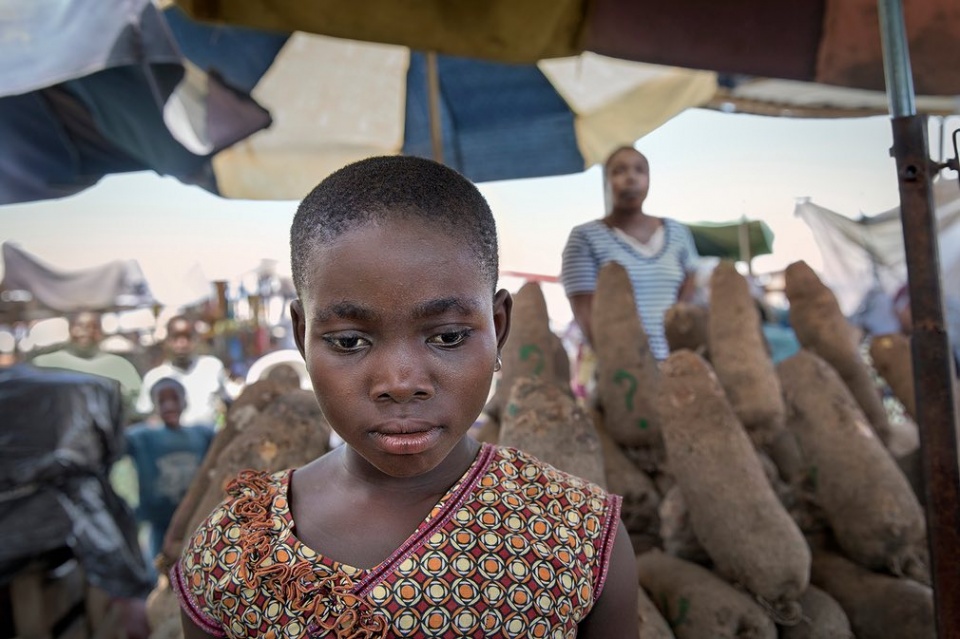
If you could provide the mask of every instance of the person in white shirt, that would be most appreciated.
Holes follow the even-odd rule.
[[[186,390],[186,407],[181,418],[181,425],[188,426],[203,424],[209,425],[218,423],[223,403],[228,396],[225,386],[227,375],[223,363],[216,357],[197,354],[197,335],[193,321],[178,315],[167,322],[167,335],[164,343],[167,359],[160,365],[150,370],[145,374],[136,408],[141,415],[155,412],[149,390],[155,382],[163,378],[171,378],[181,383]]]

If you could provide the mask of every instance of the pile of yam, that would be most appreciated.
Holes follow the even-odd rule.
[[[606,489],[625,497],[622,515],[637,554],[640,587],[640,637],[846,639],[856,636],[928,636],[933,619],[922,510],[902,470],[884,443],[889,429],[870,370],[833,295],[803,263],[792,267],[788,280],[802,351],[775,367],[763,335],[759,309],[744,278],[731,263],[722,263],[711,277],[711,302],[708,308],[676,303],[664,318],[672,354],[662,363],[653,359],[625,270],[613,264],[602,269],[594,297],[592,323],[597,364],[596,388],[586,413],[599,440]],[[572,410],[566,389],[545,392],[546,381],[534,386],[505,361],[504,379],[513,379],[514,390],[500,418],[507,444],[519,446],[569,469],[578,464],[593,469],[597,455],[582,414]],[[885,586],[906,599],[901,607],[888,606],[906,616],[915,630],[874,635],[869,617],[888,607]],[[551,443],[542,441],[553,418],[565,420]],[[586,442],[581,451],[556,451],[576,440]],[[888,624],[888,628],[903,628],[907,621]],[[842,570],[825,563],[843,561]],[[540,330],[549,321],[539,315]]]
[[[873,378],[872,362],[864,359],[833,294],[802,261],[785,272],[791,320],[803,349],[774,367],[762,333],[758,308],[745,279],[730,262],[719,265],[712,278],[709,307],[676,304],[665,317],[671,356],[659,363],[652,354],[626,270],[613,263],[602,268],[593,300],[592,329],[597,366],[594,395],[577,400],[570,389],[570,359],[551,326],[540,285],[528,283],[516,294],[511,332],[502,354],[503,364],[480,436],[486,441],[518,448],[623,497],[622,518],[634,544],[638,567],[640,639],[814,639],[931,638],[935,637],[923,510],[902,468],[888,446],[890,428]],[[222,483],[243,467],[276,470],[305,463],[324,452],[329,432],[310,393],[279,388],[271,381],[251,386],[231,409],[226,428],[216,437],[214,459],[205,463],[167,541],[174,550],[222,496]],[[896,336],[874,340],[873,361],[912,413],[908,344]]]

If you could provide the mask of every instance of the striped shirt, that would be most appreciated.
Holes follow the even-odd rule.
[[[595,291],[598,272],[603,265],[612,261],[620,263],[627,271],[634,290],[636,304],[645,330],[648,336],[651,351],[658,360],[664,360],[669,353],[664,331],[663,318],[668,308],[676,302],[679,289],[687,274],[695,269],[699,256],[689,229],[675,220],[663,218],[664,238],[663,245],[657,253],[646,258],[627,240],[600,220],[594,220],[578,226],[571,231],[563,252],[561,280],[568,297]]]

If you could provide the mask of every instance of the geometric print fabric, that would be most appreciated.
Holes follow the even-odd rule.
[[[244,471],[228,488],[228,497],[201,526],[172,572],[171,581],[185,611],[203,630],[218,637],[439,637],[575,637],[578,623],[588,614],[602,589],[620,516],[620,498],[588,482],[562,472],[518,450],[485,444],[469,469],[432,510],[414,533],[386,561],[369,570],[359,569],[318,554],[295,538],[287,495],[292,470],[272,474]]]

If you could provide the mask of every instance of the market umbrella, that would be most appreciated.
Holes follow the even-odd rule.
[[[447,55],[432,56],[399,46],[355,41],[296,32],[291,34],[202,24],[188,18],[175,8],[165,14],[186,58],[250,92],[273,115],[273,125],[215,156],[213,163],[221,194],[231,197],[254,199],[299,199],[321,178],[347,163],[372,155],[400,153],[438,158],[476,182],[576,173],[602,160],[612,149],[640,138],[686,108],[705,104],[716,91],[716,74],[624,61],[591,54],[534,63],[513,64]]]
[[[465,3],[381,2],[365,3],[363,13],[341,3],[312,2],[308,11],[296,3],[243,1],[235,3],[180,2],[197,17],[239,21],[257,28],[202,24],[171,8],[165,15],[186,57],[203,69],[212,69],[253,94],[274,115],[275,124],[216,156],[213,163],[221,194],[238,198],[297,199],[332,169],[369,155],[400,152],[438,158],[477,182],[572,173],[599,162],[616,146],[639,138],[688,106],[706,106],[727,111],[784,115],[853,116],[879,112],[885,103],[881,84],[866,76],[852,88],[823,85],[840,74],[833,70],[801,73],[795,60],[776,81],[744,74],[773,71],[771,65],[742,54],[725,67],[722,56],[701,67],[736,72],[717,74],[652,64],[615,59],[583,49],[629,57],[618,43],[623,26],[608,13],[622,6],[603,0],[588,15],[578,2]],[[735,27],[739,36],[764,19],[785,46],[806,40],[787,30],[812,29],[813,12],[787,9],[773,21],[767,8],[745,24],[722,13],[718,27]],[[925,96],[920,104],[926,113],[948,113],[957,106],[953,97]],[[626,22],[650,22],[630,2]],[[250,43],[272,42],[264,55],[250,55]],[[835,29],[830,31],[830,60],[838,59]],[[753,54],[774,39],[766,38],[749,46]],[[303,29],[332,37],[280,32]],[[572,45],[567,39],[575,23],[579,34]],[[430,83],[431,55],[436,69],[435,83]],[[436,95],[436,109],[431,111],[430,96]]]

